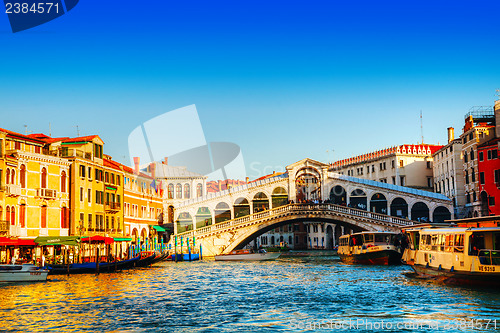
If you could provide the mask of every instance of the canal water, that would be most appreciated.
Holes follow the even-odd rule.
[[[359,332],[400,331],[412,332],[461,331],[479,332],[500,329],[500,292],[448,286],[408,277],[403,273],[411,271],[405,266],[390,267],[345,265],[340,262],[337,256],[325,254],[307,257],[284,257],[272,262],[219,262],[209,261],[177,263],[168,262],[149,268],[99,275],[52,276],[48,282],[27,284],[0,284],[0,331],[43,332],[47,331],[66,332],[96,331],[139,332],[155,331],[160,332],[304,332],[313,331],[322,332],[345,331]]]

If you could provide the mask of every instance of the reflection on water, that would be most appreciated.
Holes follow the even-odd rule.
[[[49,282],[29,284],[5,284],[0,286],[0,327],[14,331],[45,331],[52,329],[62,332],[75,331],[183,331],[187,332],[279,331],[308,331],[308,323],[344,323],[361,320],[394,324],[419,323],[423,325],[438,324],[444,332],[446,323],[457,324],[464,320],[479,319],[484,321],[498,319],[500,328],[500,292],[444,286],[406,277],[402,273],[409,270],[405,267],[353,266],[343,264],[334,256],[281,258],[273,262],[220,262],[208,261],[188,263],[164,263],[155,267],[101,275],[52,276]],[[331,331],[332,326],[322,326],[322,331]],[[430,331],[426,327],[408,331]]]

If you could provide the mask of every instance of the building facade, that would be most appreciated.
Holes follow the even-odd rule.
[[[493,108],[489,107],[473,107],[465,116],[465,124],[460,138],[462,142],[463,171],[465,198],[465,208],[459,215],[465,217],[475,217],[480,216],[482,210],[480,198],[479,199],[480,192],[478,168],[478,146],[489,141],[495,137],[495,113]]]
[[[419,145],[402,145],[338,161],[331,164],[329,170],[345,175],[372,180],[395,185],[403,186],[430,191],[434,190],[433,181],[433,172],[432,167],[433,159],[432,155],[443,146],[439,145],[434,145],[423,144]]]
[[[442,193],[453,200],[455,218],[462,218],[461,214],[463,213],[465,205],[465,182],[463,174],[462,140],[460,138],[454,139],[454,130],[451,126],[448,130],[448,144],[436,151],[433,155],[434,190],[438,193]]]

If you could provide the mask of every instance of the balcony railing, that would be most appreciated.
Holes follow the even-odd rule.
[[[105,210],[108,211],[119,211],[121,207],[120,203],[116,202],[110,202],[105,204]]]
[[[4,186],[3,185],[2,190],[5,191],[6,195],[11,196],[20,196],[21,194],[21,187],[20,185],[12,184],[8,184]]]
[[[37,190],[37,196],[42,198],[49,199],[55,199],[57,195],[57,191],[52,189],[40,188],[38,189]]]

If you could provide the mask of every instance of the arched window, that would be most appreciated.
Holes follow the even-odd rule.
[[[182,186],[181,184],[177,184],[176,187],[176,194],[175,198],[178,199],[182,198]]]
[[[15,174],[15,170],[13,168],[11,171],[11,184],[16,184]]]
[[[24,164],[20,166],[20,182],[21,188],[26,188],[26,168]]]
[[[25,226],[26,207],[26,205],[25,204],[21,204],[20,207],[19,213],[20,221],[19,220],[21,228],[24,228]]]
[[[41,179],[41,188],[46,188],[47,186],[47,170],[44,166],[44,168],[42,168]]]
[[[61,174],[61,192],[64,193],[66,192],[66,173],[64,170]]]
[[[200,183],[198,184],[197,185],[197,197],[201,197],[203,194],[202,188],[202,184]]]
[[[6,215],[5,217],[7,224],[10,222],[10,208],[8,205],[6,208]]]
[[[61,212],[61,228],[69,228],[69,209],[66,207],[62,207]],[[89,223],[91,223],[90,221]]]
[[[3,218],[3,209],[1,205],[0,208],[0,222]]]
[[[13,205],[11,208],[11,225],[16,225],[15,207]]]
[[[10,182],[10,170],[11,169],[7,168],[6,173],[6,184],[9,184]]]
[[[190,185],[186,183],[185,185],[184,183],[184,197],[185,199],[189,199],[190,197]]]
[[[169,184],[168,187],[168,199],[173,199],[174,197],[174,186],[173,184]]]

